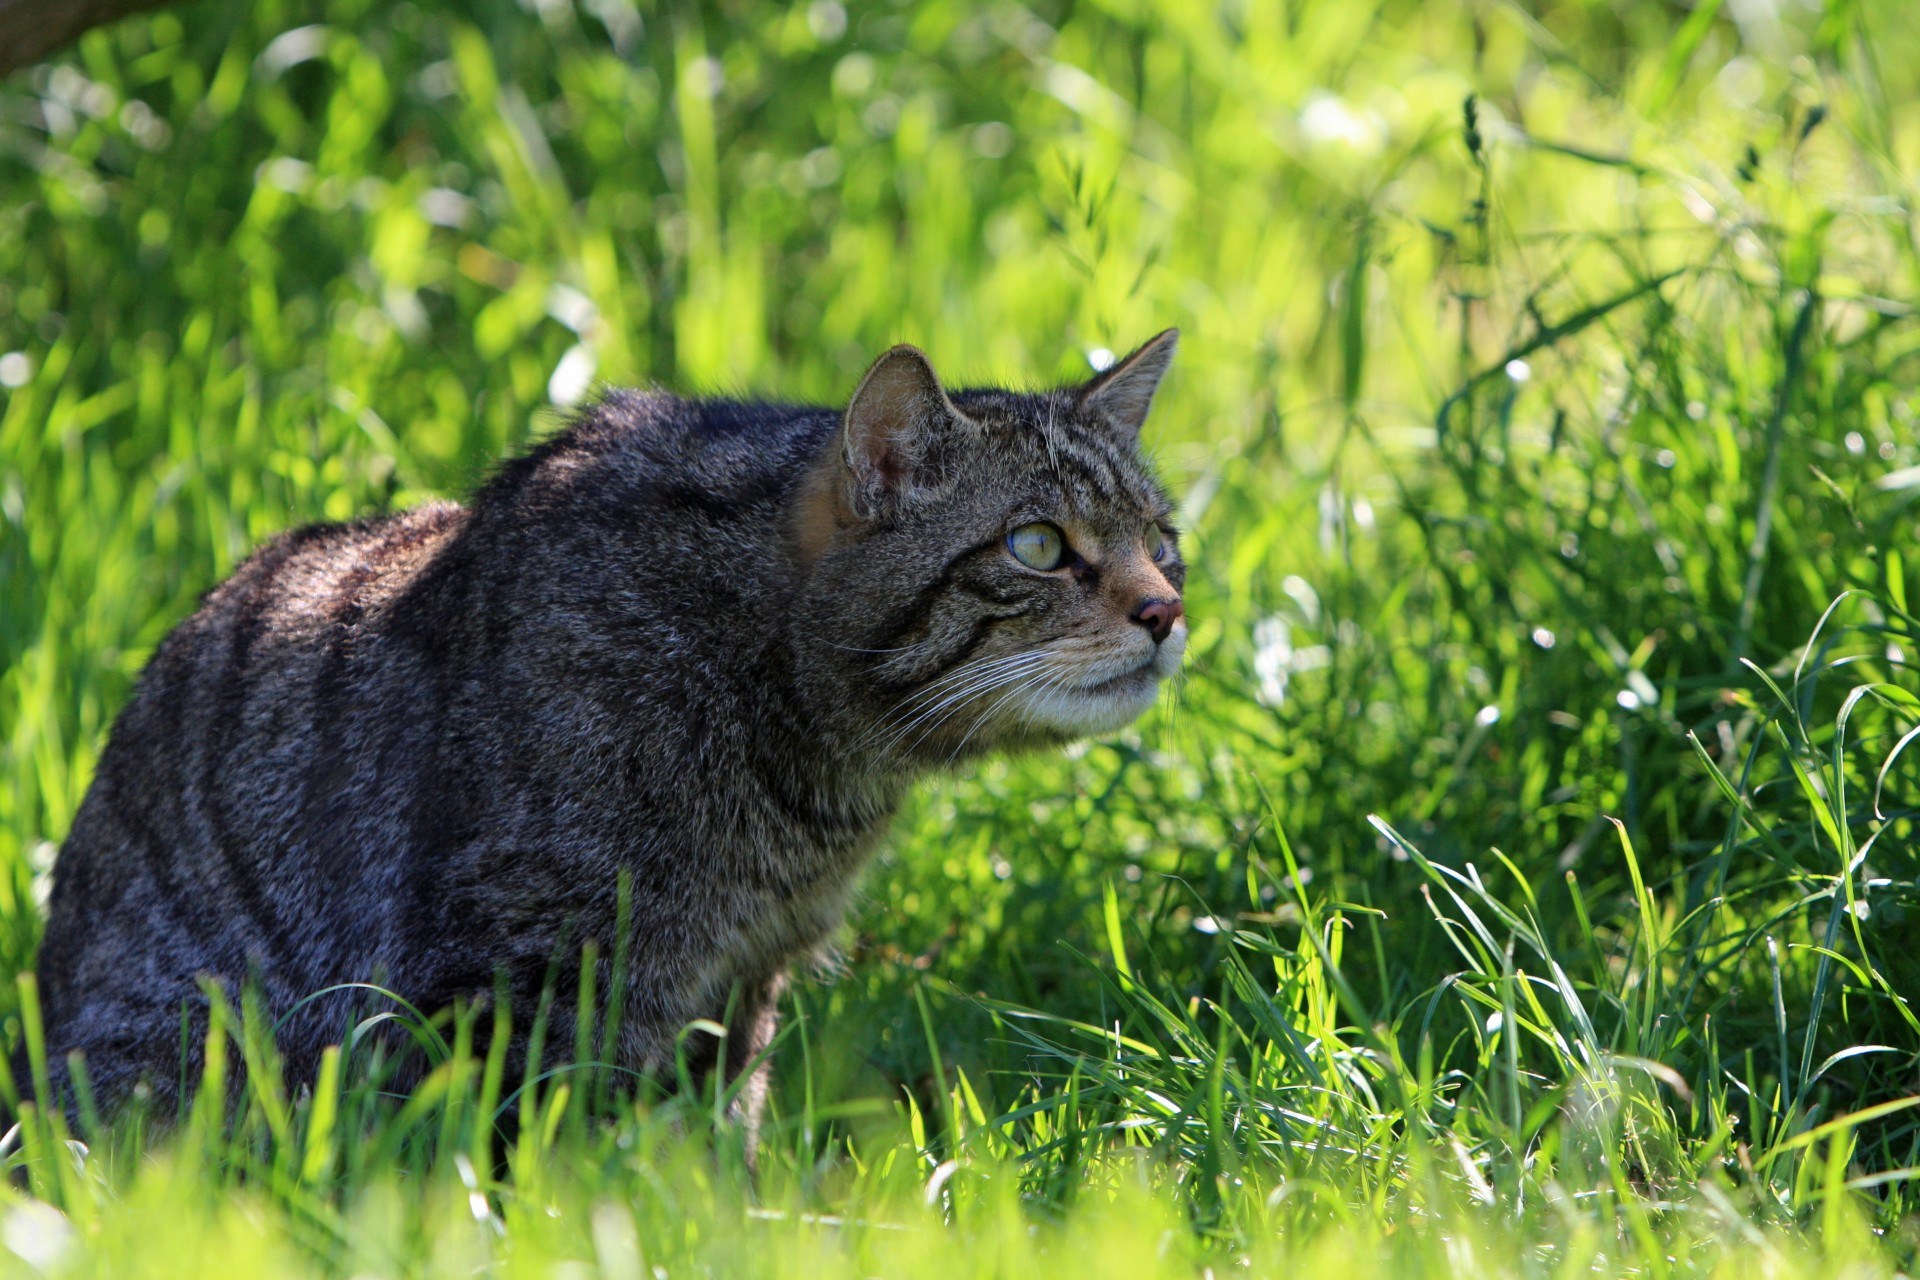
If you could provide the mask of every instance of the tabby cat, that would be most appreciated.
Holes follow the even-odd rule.
[[[614,390],[555,437],[501,468],[465,508],[441,502],[360,523],[302,528],[258,550],[159,646],[116,724],[57,864],[39,976],[55,1089],[70,1106],[66,1056],[77,1052],[103,1105],[140,1093],[169,1108],[194,1072],[209,1013],[202,981],[258,987],[295,1080],[342,1034],[349,994],[304,1000],[338,983],[376,982],[424,1011],[505,994],[521,1038],[542,995],[569,1011],[579,991],[582,944],[596,943],[603,1015],[617,950],[629,957],[608,1059],[643,1072],[671,1063],[681,1028],[702,1017],[729,1026],[725,1040],[693,1034],[709,1067],[737,1077],[767,1046],[788,964],[822,945],[904,791],[918,775],[990,752],[1118,730],[1146,710],[1183,655],[1182,565],[1167,497],[1139,458],[1135,441],[1178,336],[1169,330],[1084,386],[1040,393],[945,391],[922,352],[899,345],[876,361],[844,410]],[[737,1095],[750,1129],[766,1083],[757,1067]]]

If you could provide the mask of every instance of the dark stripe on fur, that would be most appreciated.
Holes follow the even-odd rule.
[[[985,551],[1000,545],[1005,535],[996,532],[950,557],[936,575],[916,592],[906,605],[895,612],[876,634],[876,648],[895,648],[905,636],[923,628],[934,606],[949,590],[955,576],[966,562]]]

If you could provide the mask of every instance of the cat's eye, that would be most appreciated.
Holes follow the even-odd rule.
[[[1052,524],[1037,522],[1017,527],[1008,536],[1007,543],[1010,553],[1022,564],[1029,568],[1044,572],[1059,568],[1065,556],[1066,546],[1062,532]]]
[[[1163,532],[1158,525],[1149,525],[1144,536],[1144,546],[1151,559],[1157,563],[1163,561],[1168,551],[1168,544]]]

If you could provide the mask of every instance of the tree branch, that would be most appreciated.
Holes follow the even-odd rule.
[[[160,7],[167,0],[0,0],[0,75],[45,59],[91,28],[143,10]]]

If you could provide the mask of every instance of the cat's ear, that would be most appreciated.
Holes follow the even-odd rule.
[[[1094,379],[1080,392],[1079,403],[1081,409],[1108,422],[1130,444],[1137,438],[1148,412],[1155,392],[1177,348],[1179,332],[1170,327],[1151,339],[1134,352]]]
[[[874,500],[897,494],[926,481],[944,440],[963,416],[947,396],[924,352],[903,343],[884,353],[868,371],[853,396],[844,416],[843,439],[845,462],[861,505],[870,507]]]

